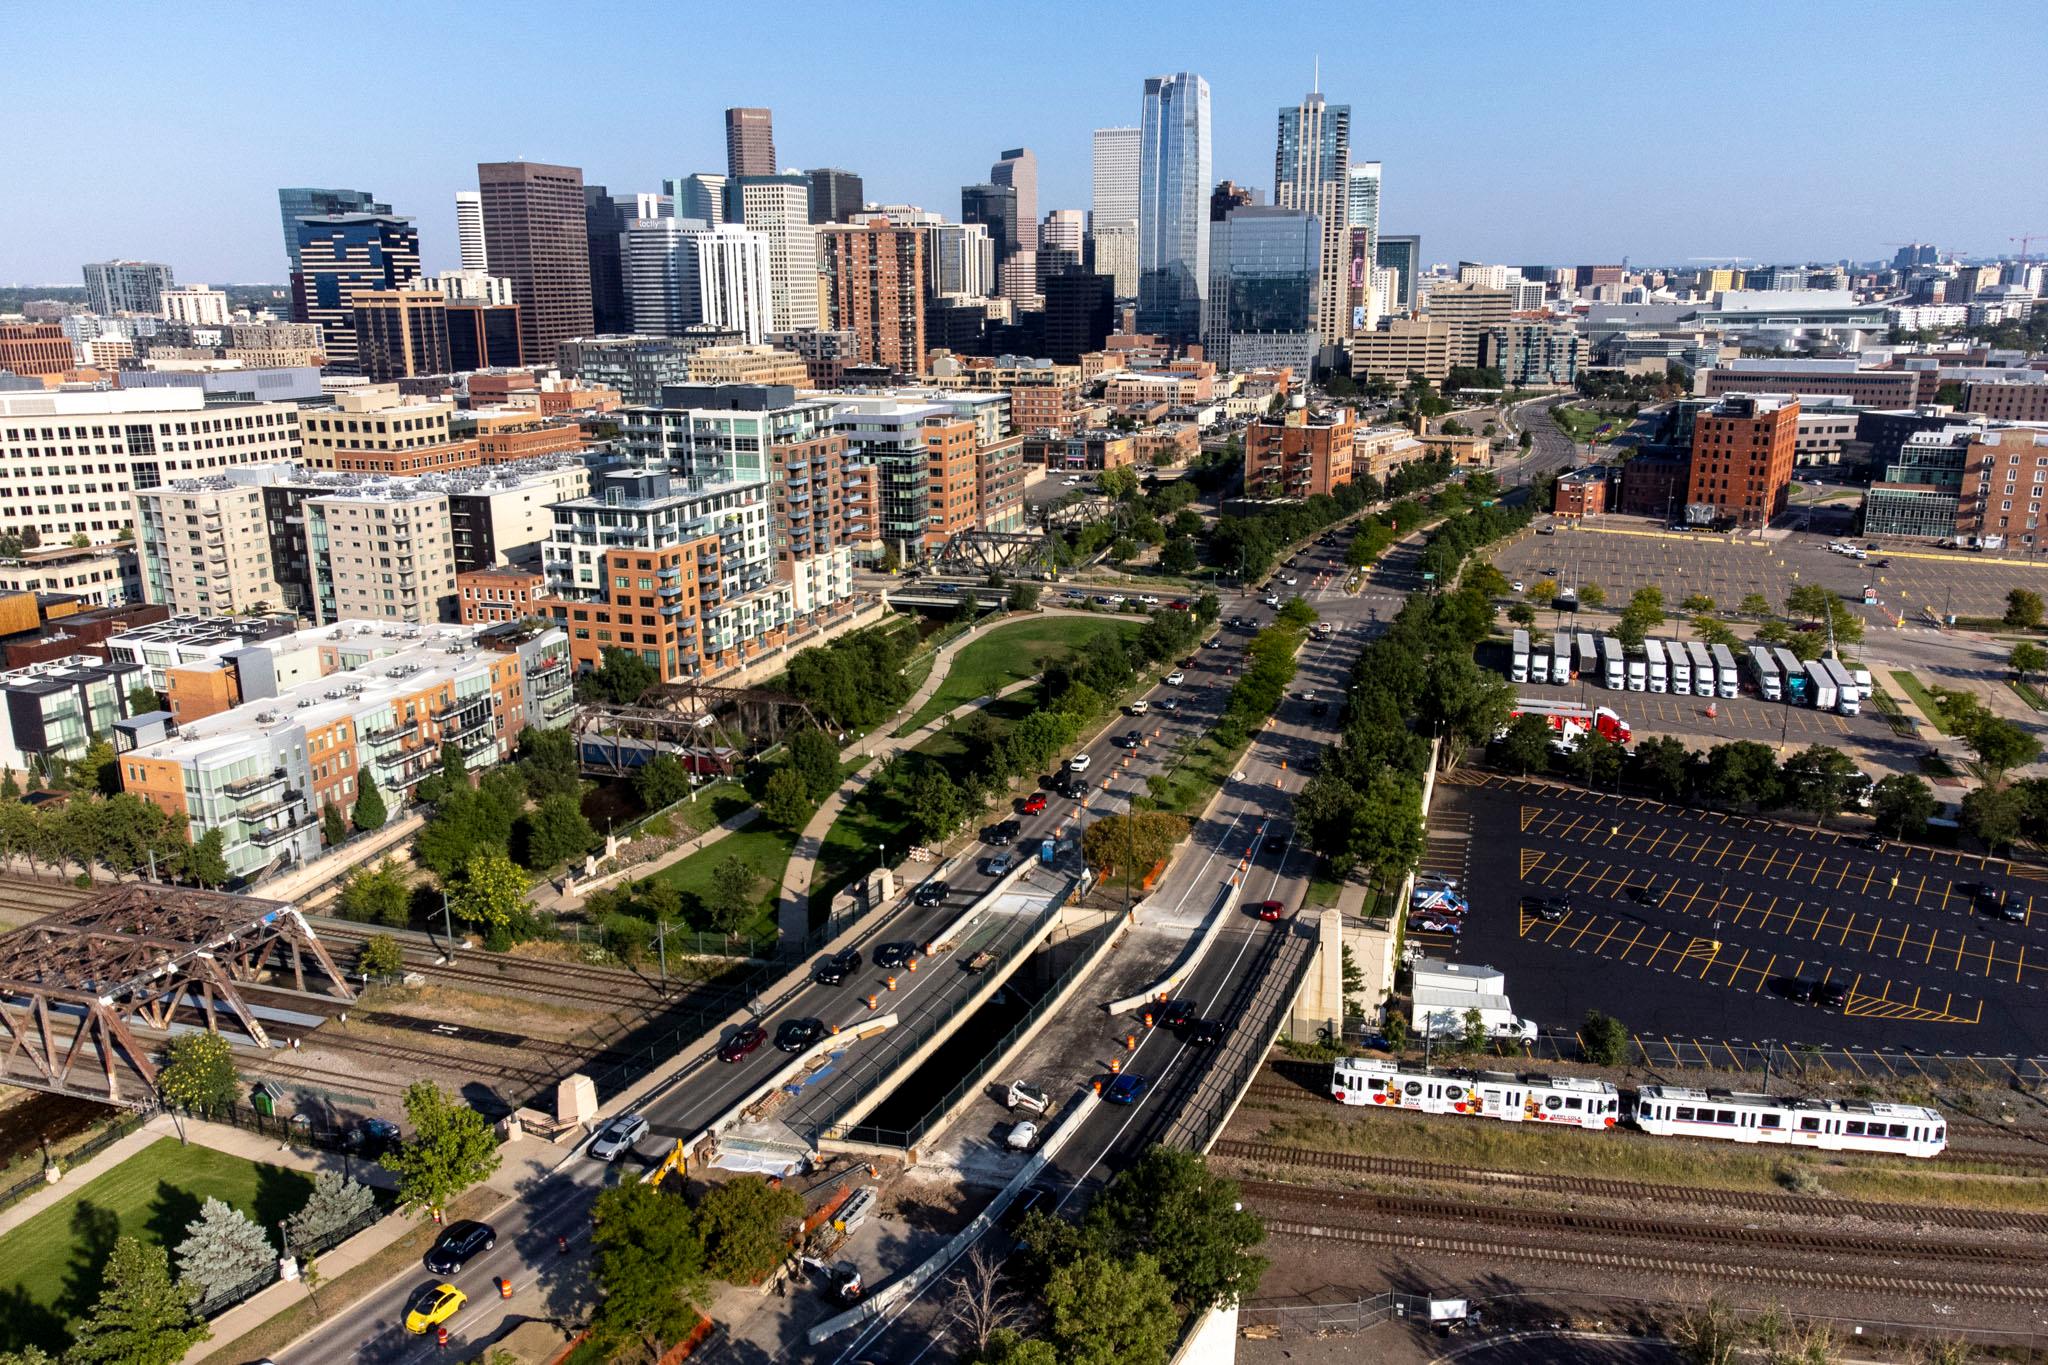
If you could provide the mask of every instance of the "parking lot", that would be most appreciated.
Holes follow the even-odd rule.
[[[1725,699],[1663,693],[1617,691],[1584,682],[1562,686],[1529,683],[1515,685],[1515,693],[1523,698],[1580,702],[1590,707],[1608,707],[1628,722],[1637,739],[1663,733],[1701,745],[1744,739],[1776,744],[1782,739],[1801,747],[1818,741],[1839,746],[1851,739],[1888,740],[1892,732],[1874,708],[1853,717],[1747,696]]]
[[[1574,587],[1594,582],[1604,590],[1609,607],[1618,609],[1639,587],[1656,586],[1664,593],[1667,611],[1677,616],[1685,596],[1702,593],[1714,599],[1718,614],[1732,614],[1745,595],[1758,592],[1781,614],[1787,590],[1801,582],[1819,582],[1844,597],[1869,625],[1879,626],[1900,616],[1925,621],[1938,615],[1999,616],[2007,593],[2016,586],[2048,592],[2048,561],[2000,557],[1911,546],[1884,546],[1862,561],[1827,551],[1830,536],[1798,533],[1761,539],[1658,530],[1655,522],[1617,516],[1592,525],[1561,524],[1555,536],[1525,531],[1496,549],[1493,560],[1509,579],[1532,583],[1547,576]],[[1866,585],[1875,589],[1882,608],[1861,606]]]
[[[1466,836],[1471,909],[1461,937],[1413,935],[1420,948],[1505,970],[1516,1009],[1548,1028],[1574,1028],[1590,1008],[1618,1017],[1636,1033],[1727,1040],[1910,1046],[1929,1051],[2048,1052],[2048,1021],[2039,992],[2048,980],[2048,882],[2017,874],[2001,860],[1905,845],[1870,848],[1861,833],[1825,831],[1630,798],[1598,797],[1549,783],[1471,774],[1441,790],[1432,822]],[[1979,914],[1968,889],[1975,883],[2002,892],[2023,917],[2016,923]],[[1806,1003],[1799,997],[1822,985],[1840,988],[1839,1007]],[[1568,896],[1570,909],[1544,917],[1527,898]]]

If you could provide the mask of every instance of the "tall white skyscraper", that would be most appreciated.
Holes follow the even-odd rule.
[[[818,247],[816,229],[810,221],[810,181],[804,175],[746,176],[739,180],[737,197],[743,226],[768,238],[771,287],[770,331],[814,330],[819,326]]]
[[[1093,226],[1099,229],[1137,222],[1140,178],[1140,129],[1133,127],[1113,127],[1093,130],[1093,193],[1091,209]]]
[[[1115,296],[1119,299],[1136,298],[1138,286],[1138,241],[1136,223],[1117,226],[1096,226],[1090,233],[1095,273],[1112,277]]]
[[[1328,105],[1318,90],[1307,95],[1298,106],[1279,110],[1276,145],[1275,206],[1316,215],[1321,242],[1316,315],[1317,331],[1326,344],[1335,344],[1350,334],[1351,313],[1344,307],[1350,155],[1348,105]]]
[[[1138,304],[1140,329],[1184,344],[1201,339],[1209,281],[1209,197],[1212,181],[1209,89],[1204,78],[1185,72],[1145,80],[1140,137],[1139,258]]]
[[[767,235],[732,224],[712,225],[700,220],[660,217],[632,219],[622,237],[622,271],[633,330],[650,335],[678,335],[691,326],[711,326],[737,332],[749,343],[759,343],[768,330],[772,306],[771,243]]]
[[[455,191],[460,268],[465,271],[487,271],[487,254],[481,191]]]
[[[934,296],[962,298],[987,298],[996,291],[996,278],[992,240],[984,224],[950,224],[933,222],[927,226],[926,278],[928,291]],[[907,220],[889,215],[891,221],[900,222]]]
[[[1346,211],[1346,225],[1352,227],[1369,228],[1376,248],[1380,217],[1379,207],[1382,171],[1382,163],[1375,161],[1354,161],[1350,166]]]

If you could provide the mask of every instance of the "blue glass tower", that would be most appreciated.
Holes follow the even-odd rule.
[[[1140,329],[1184,344],[1201,338],[1209,280],[1208,205],[1211,171],[1209,87],[1200,76],[1185,72],[1146,80],[1140,131],[1140,164],[1138,320]]]
[[[315,216],[359,213],[390,214],[390,204],[376,201],[372,192],[348,189],[297,187],[278,189],[284,239],[291,272],[296,273],[300,268],[300,253],[297,226],[299,219]]]

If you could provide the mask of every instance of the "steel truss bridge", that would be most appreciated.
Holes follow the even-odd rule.
[[[793,728],[819,724],[807,704],[792,694],[769,688],[719,686],[690,680],[655,685],[630,705],[595,702],[584,705],[571,725],[582,767],[588,773],[610,776],[630,775],[658,752],[671,753],[696,772],[730,773],[747,756],[771,747]]]

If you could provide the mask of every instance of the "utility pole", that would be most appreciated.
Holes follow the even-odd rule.
[[[660,969],[660,992],[663,999],[668,997],[668,988],[666,974],[665,935],[667,920],[663,919],[657,922],[657,944]]]
[[[453,960],[455,950],[452,929],[452,924],[448,894],[445,887],[442,892],[444,927],[444,937],[446,941],[446,953],[449,960]]]

